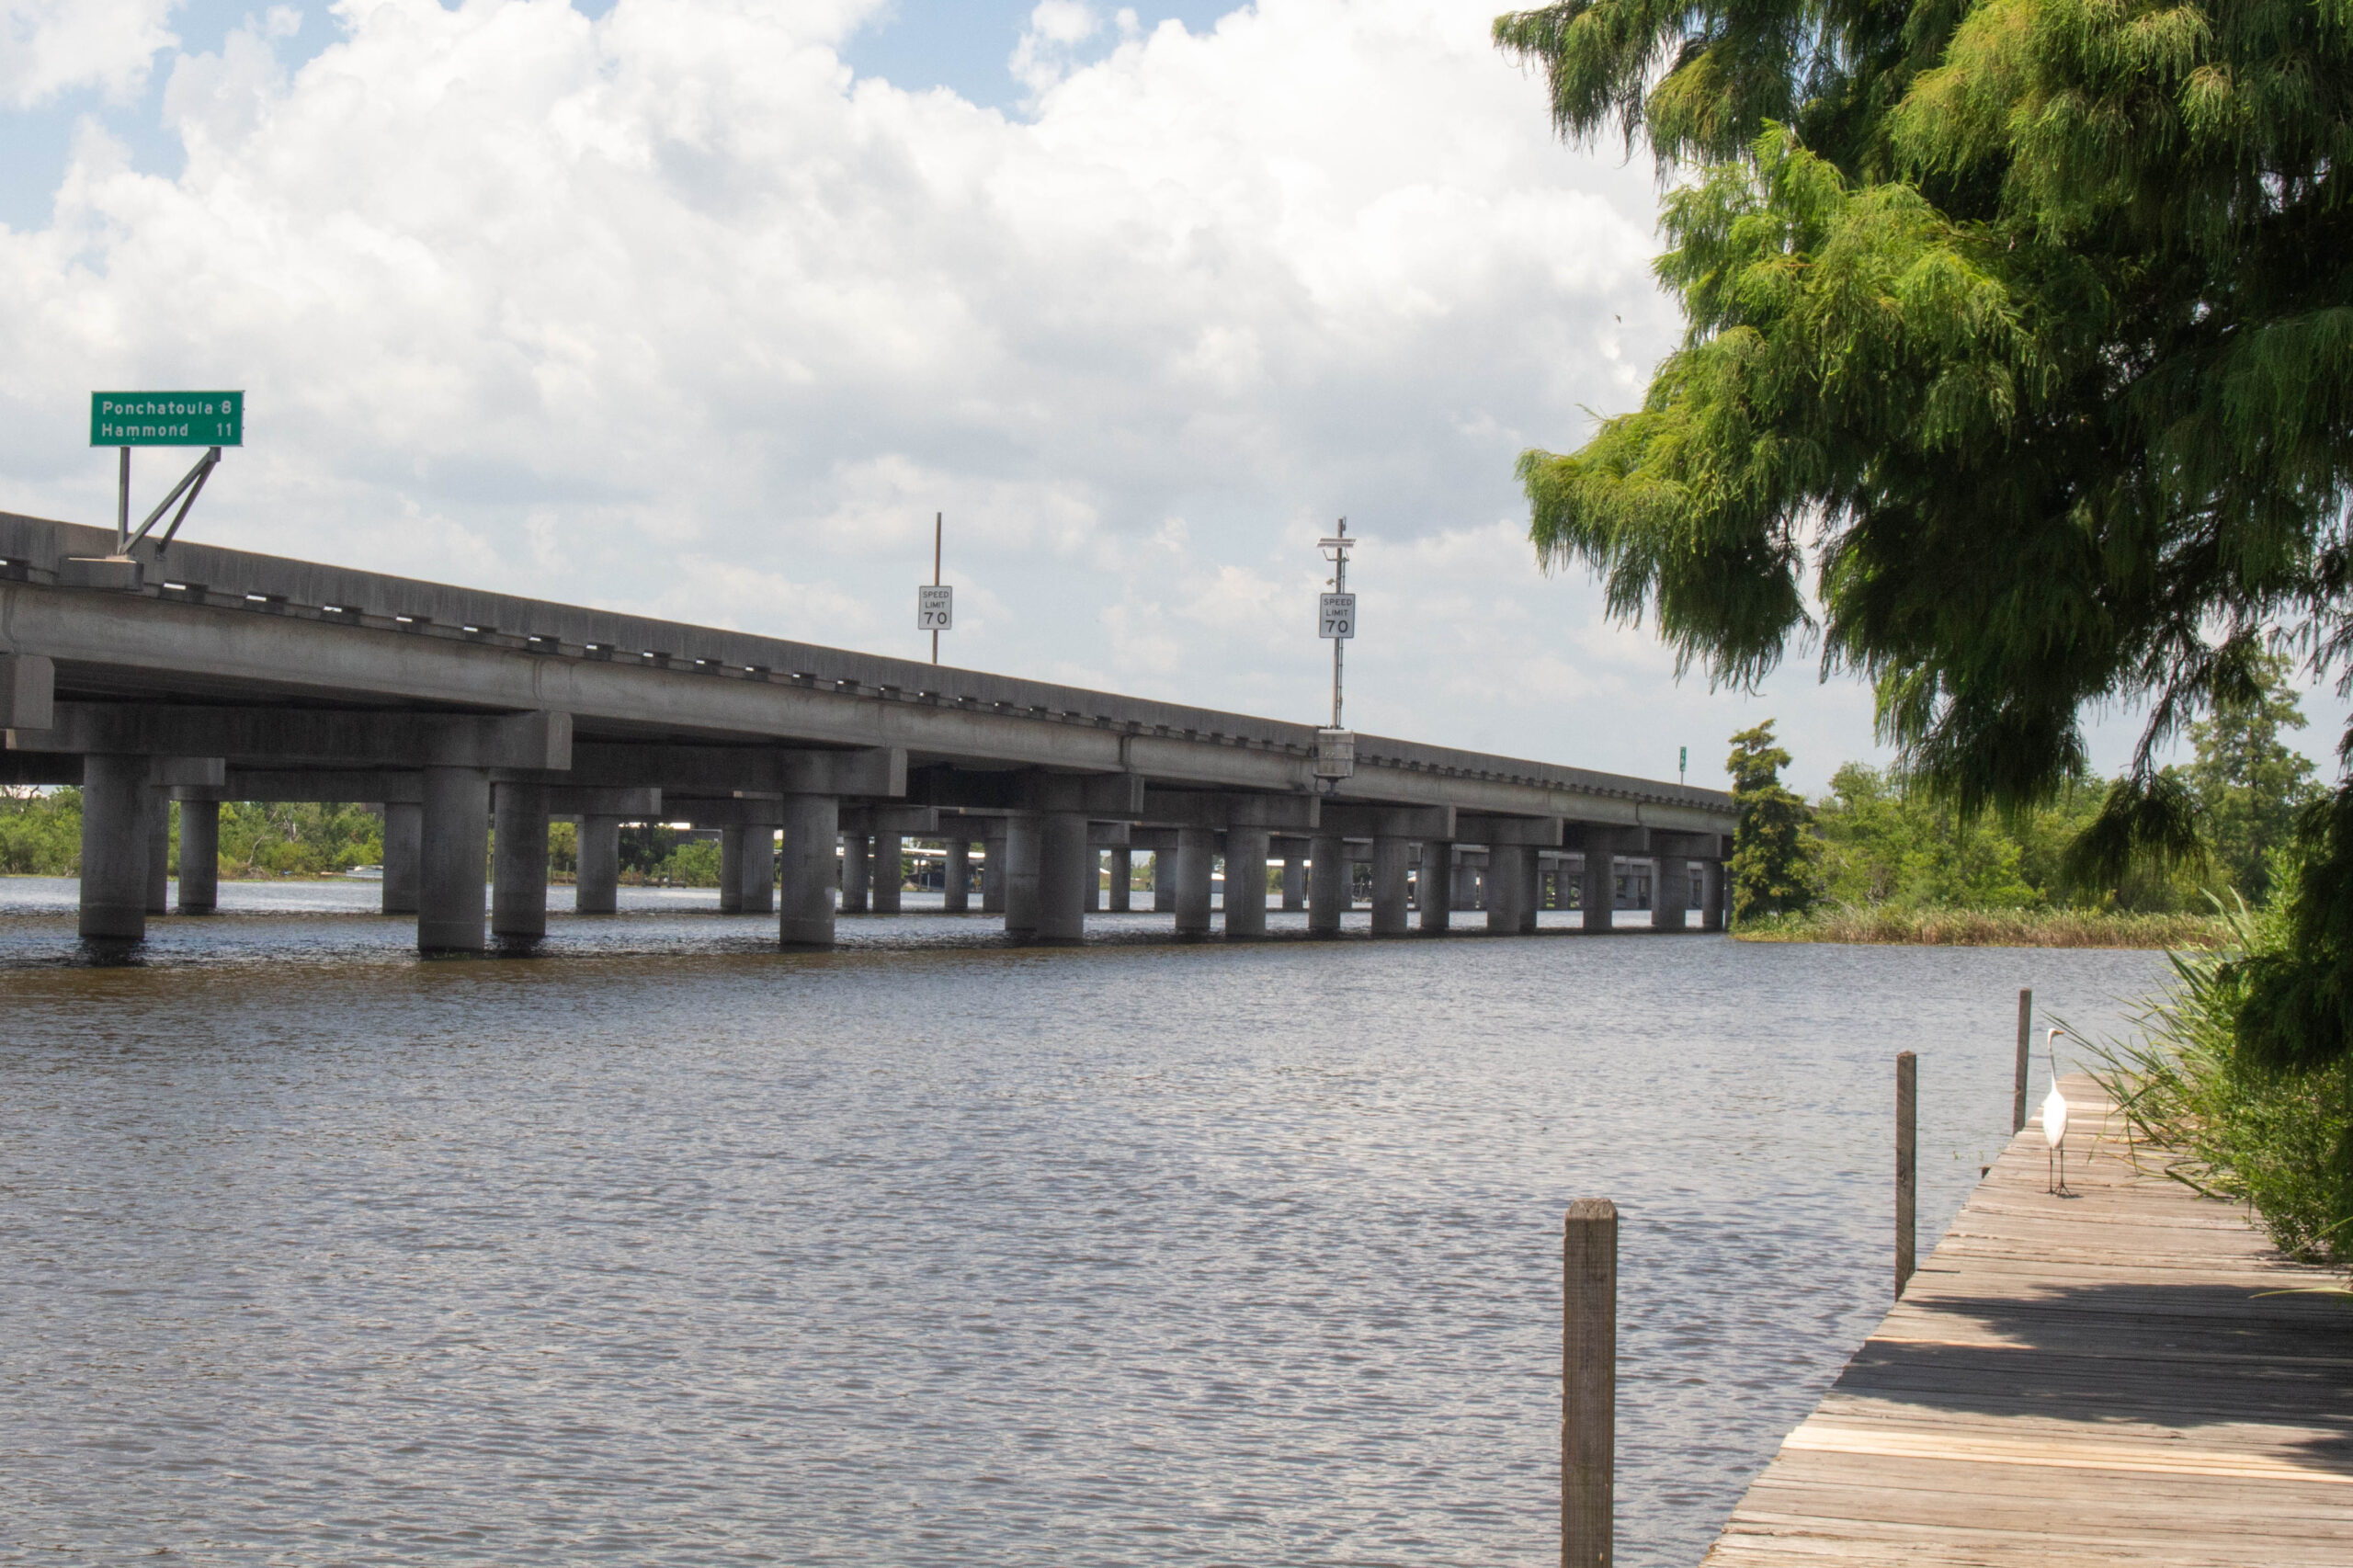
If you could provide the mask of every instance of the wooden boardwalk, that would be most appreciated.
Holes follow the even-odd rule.
[[[2281,1259],[2238,1210],[2131,1165],[2121,1119],[2090,1078],[2070,1075],[2069,1199],[2049,1194],[2039,1120],[2009,1145],[1897,1304],[1747,1493],[1705,1562],[1708,1568],[1870,1565],[2353,1564],[2353,1301],[2336,1296],[2261,1294],[2339,1281]]]

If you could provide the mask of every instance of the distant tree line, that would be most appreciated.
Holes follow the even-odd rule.
[[[1735,920],[1805,911],[1819,904],[1999,910],[2085,909],[2138,913],[2198,912],[2235,897],[2256,907],[2270,901],[2301,813],[2325,796],[2311,761],[2288,746],[2280,736],[2305,724],[2283,658],[2268,656],[2245,699],[2222,703],[2190,731],[2193,760],[2162,771],[2164,781],[2189,804],[2202,851],[2169,866],[2143,859],[2119,875],[2087,873],[2074,847],[2094,825],[2109,799],[2110,782],[2088,772],[2068,781],[2048,805],[1964,819],[1946,797],[1910,788],[1900,774],[1853,762],[1837,768],[1827,792],[1808,802],[1779,781],[1790,756],[1775,743],[1770,722],[1735,736],[1729,764],[1741,820],[1731,870]]]

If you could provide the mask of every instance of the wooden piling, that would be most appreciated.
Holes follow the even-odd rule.
[[[1614,1429],[1618,1214],[1609,1199],[1578,1199],[1569,1207],[1564,1227],[1564,1316],[1562,1449],[1562,1568],[1609,1568],[1614,1531]]]
[[[2013,1110],[2013,1134],[2022,1131],[2027,1121],[2029,1071],[2030,1029],[2033,1007],[2031,988],[2022,988],[2018,994]]]
[[[1894,1295],[1900,1299],[1915,1267],[1916,1224],[1916,1054],[1907,1051],[1897,1055]]]

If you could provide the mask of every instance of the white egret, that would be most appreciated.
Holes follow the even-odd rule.
[[[2041,1107],[2042,1128],[2047,1148],[2047,1190],[2062,1196],[2067,1195],[2064,1178],[2064,1138],[2067,1125],[2068,1105],[2059,1086],[2055,1055],[2055,1041],[2063,1030],[2052,1027],[2046,1033],[2046,1049],[2052,1063],[2052,1086]],[[2056,1157],[2056,1181],[2051,1181],[2052,1160]]]

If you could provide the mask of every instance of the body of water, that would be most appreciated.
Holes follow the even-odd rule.
[[[1007,950],[980,916],[850,917],[839,953],[779,955],[770,920],[710,914],[712,893],[633,892],[618,917],[554,920],[542,957],[419,963],[369,884],[224,884],[232,914],[157,920],[143,963],[113,969],[79,961],[68,884],[0,881],[0,1561],[114,1562],[161,1552],[197,1563],[1542,1563],[1556,1562],[1561,1214],[1573,1198],[1608,1195],[1621,1206],[1620,1560],[1631,1566],[1695,1562],[1743,1489],[1888,1305],[1894,1053],[1920,1052],[1923,1252],[2007,1135],[2016,988],[2090,1028],[2165,977],[2155,953],[1744,945],[1711,936],[1169,943],[1166,915],[1104,916],[1081,949]]]

